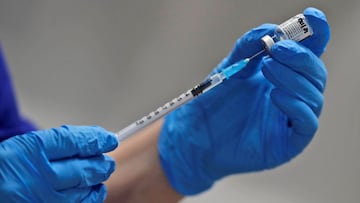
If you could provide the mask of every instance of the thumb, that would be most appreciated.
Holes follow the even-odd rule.
[[[256,28],[254,28],[247,32],[240,38],[236,42],[233,49],[226,58],[224,58],[222,62],[215,68],[212,74],[219,72],[231,65],[243,59],[250,57],[263,49],[263,44],[262,46],[261,38],[266,35],[272,35],[276,27],[276,24],[264,24]],[[236,75],[242,77],[247,77],[258,71],[257,65],[262,57],[257,57],[250,61],[248,65],[240,72]]]
[[[327,44],[330,38],[330,28],[327,20],[325,14],[321,11],[315,8],[310,7],[304,10],[304,14],[307,20],[314,32],[312,36],[308,38],[301,42],[301,44],[307,47],[311,50],[318,56],[320,56],[325,50]]]
[[[45,153],[49,160],[58,160],[76,156],[79,157],[88,157],[97,155],[111,151],[117,147],[118,143],[116,136],[112,133],[100,127],[96,126],[72,126],[66,125],[61,127],[45,130],[33,132],[43,144]]]

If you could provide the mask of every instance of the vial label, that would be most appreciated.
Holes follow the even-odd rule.
[[[283,33],[286,37],[288,39],[294,40],[296,41],[300,41],[312,35],[314,33],[313,32],[310,26],[306,20],[305,16],[303,14],[299,14],[291,18],[283,23],[279,25],[279,28]]]

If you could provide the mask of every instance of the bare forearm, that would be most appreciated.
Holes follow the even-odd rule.
[[[167,203],[178,202],[182,197],[171,188],[162,170],[158,156],[157,143],[162,123],[162,121],[158,121],[138,134],[120,144],[117,150],[116,150],[110,154],[115,160],[117,165],[116,171],[106,183],[108,190],[108,196],[106,202],[110,203],[115,202],[120,202],[125,203],[129,202],[134,203],[140,202],[157,203]]]

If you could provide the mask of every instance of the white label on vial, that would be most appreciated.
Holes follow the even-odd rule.
[[[297,41],[300,41],[312,35],[313,33],[312,29],[311,28],[306,20],[305,16],[303,14],[299,14],[291,18],[283,23],[279,25],[279,27],[283,33],[284,33],[288,40],[289,39]]]

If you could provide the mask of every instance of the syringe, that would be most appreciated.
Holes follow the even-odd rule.
[[[137,132],[162,117],[166,115],[177,108],[195,97],[204,93],[210,90],[220,84],[226,79],[230,78],[234,74],[238,72],[245,67],[250,60],[251,59],[247,58],[240,61],[230,66],[219,73],[215,74],[189,90],[177,97],[172,100],[161,107],[145,116],[123,129],[117,133],[118,138],[119,142],[125,139],[136,132]]]
[[[254,58],[269,50],[274,43],[281,40],[288,39],[300,41],[312,35],[313,34],[312,30],[303,14],[298,14],[278,26],[273,36],[271,37],[267,35],[261,39],[265,48],[250,57],[243,59],[221,71],[221,72],[215,74],[179,96],[145,116],[119,131],[117,134],[119,141],[122,141],[159,119],[176,109],[185,103],[198,96],[208,91],[222,83],[225,79],[229,79],[231,76],[240,71]]]

